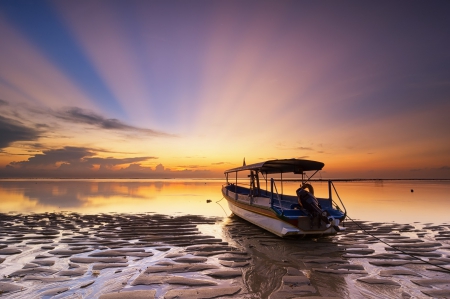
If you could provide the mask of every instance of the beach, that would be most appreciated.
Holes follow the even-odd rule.
[[[0,247],[1,296],[7,298],[236,298],[442,298],[450,296],[450,225],[428,226],[357,222],[347,225],[347,231],[337,236],[314,239],[282,239],[236,217],[223,219],[199,216],[168,216],[157,214],[114,214],[82,215],[74,213],[44,213],[28,215],[1,214]],[[380,242],[377,237],[403,251],[399,252]],[[412,254],[431,263],[427,264],[404,253]],[[367,231],[362,233],[359,225]]]
[[[0,213],[0,297],[5,298],[279,298],[450,298],[450,224],[445,222],[404,222],[374,221],[366,214],[367,220],[345,220],[346,230],[338,235],[318,238],[280,238],[235,216],[229,214],[221,201],[208,203],[204,196],[215,183],[203,182],[183,183],[185,187],[204,186],[191,194],[191,205],[201,213],[195,216],[190,209],[188,213],[129,212],[123,213],[110,211],[101,213],[62,211],[43,212],[13,211]],[[61,187],[68,183],[29,182],[25,185],[10,181],[8,189],[3,182],[3,194],[19,190],[25,194],[40,192],[40,198],[48,198],[47,189],[67,207],[75,210],[74,204],[63,203],[63,194],[73,199],[75,194]],[[84,189],[77,185],[79,195],[88,189],[95,193],[102,192],[113,198],[113,189],[125,195],[124,182],[115,183],[107,188],[99,188],[99,182],[87,182]],[[135,204],[135,198],[147,201],[132,183],[133,196],[127,199]],[[198,207],[206,207],[218,215],[207,215]],[[165,196],[165,200],[172,197],[166,186]],[[170,190],[181,190],[176,182]],[[149,189],[149,182],[144,182],[145,190]]]

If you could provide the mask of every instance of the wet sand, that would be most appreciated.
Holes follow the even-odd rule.
[[[7,298],[264,298],[450,298],[450,224],[439,225],[416,223],[406,225],[389,223],[347,222],[347,231],[339,235],[314,239],[281,239],[237,217],[219,218],[196,216],[170,216],[154,214],[110,214],[84,215],[73,213],[11,214],[0,214],[0,297]],[[410,253],[432,264],[427,264],[404,253]],[[396,250],[380,241],[394,245]]]

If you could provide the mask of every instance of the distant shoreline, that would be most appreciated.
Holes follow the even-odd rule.
[[[103,177],[88,177],[84,178],[76,177],[24,177],[0,177],[0,181],[3,180],[155,180],[153,181],[160,180],[158,181],[167,180],[224,180],[224,178],[125,178]]]
[[[157,181],[174,180],[209,181],[213,181],[224,180],[224,178],[122,178],[100,177],[90,177],[86,178],[74,177],[29,177],[31,178],[23,177],[2,177],[0,181],[13,180],[148,180]],[[365,178],[351,178],[347,179],[335,178],[329,178],[325,179],[311,179],[307,181],[314,182],[326,182],[330,180],[334,182],[348,182],[381,181],[450,181],[450,179],[446,178],[373,178],[369,179]],[[283,178],[283,181],[288,182],[292,182],[301,181],[301,179],[295,178]],[[280,178],[274,178],[275,181],[280,181]],[[247,178],[238,178],[238,180],[244,180]]]
[[[363,179],[354,178],[350,179],[312,179],[308,181],[317,182],[326,182],[330,180],[334,182],[348,182],[369,181],[450,181],[450,179],[439,178],[429,179],[419,178],[415,178],[409,179],[405,178],[391,179],[393,178],[387,179],[383,179],[379,178],[373,179]],[[283,181],[300,181],[302,180],[296,179],[283,179]],[[273,179],[276,181],[280,181],[280,179]]]

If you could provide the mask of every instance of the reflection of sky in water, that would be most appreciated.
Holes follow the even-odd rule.
[[[348,214],[352,219],[401,223],[424,222],[443,223],[449,221],[448,210],[450,207],[450,181],[374,181],[370,182],[335,182],[334,184],[347,209]],[[328,197],[327,183],[314,182],[315,194],[319,197]],[[284,188],[285,192],[291,192],[299,187],[297,183],[285,183]],[[333,193],[333,200],[339,202],[335,193]]]
[[[219,180],[69,180],[36,180],[31,181],[21,180],[17,181],[3,180],[0,184],[0,197],[2,201],[0,212],[18,211],[22,212],[73,211],[85,213],[119,212],[130,213],[153,212],[167,214],[179,213],[218,216],[224,216],[225,212],[216,202],[222,198],[221,189],[223,182]],[[348,211],[349,217],[362,220],[396,222],[400,223],[423,222],[443,223],[448,221],[448,209],[450,205],[450,181],[385,181],[383,182],[336,182],[335,186]],[[325,198],[328,194],[326,183],[314,182],[315,195]],[[294,193],[299,184],[290,182],[283,185],[284,193]],[[224,199],[220,203],[228,215],[230,213]],[[207,203],[206,199],[211,199],[213,203]],[[332,197],[337,200],[336,194]]]
[[[185,181],[121,180],[45,180],[28,181],[22,180],[20,181],[0,181],[0,195],[2,199],[1,212],[17,211],[22,212],[34,212],[61,211],[65,210],[86,213],[119,212],[131,213],[152,212],[168,214],[176,213],[225,216],[224,211],[216,204],[207,204],[205,200],[210,199],[214,202],[221,199],[221,181]]]

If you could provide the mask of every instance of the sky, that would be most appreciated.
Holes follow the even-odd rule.
[[[450,2],[446,1],[158,1],[42,1],[0,0],[0,177],[27,177],[222,178],[224,170],[242,165],[245,156],[247,165],[271,159],[301,158],[325,162],[321,177],[329,178],[450,178]]]

